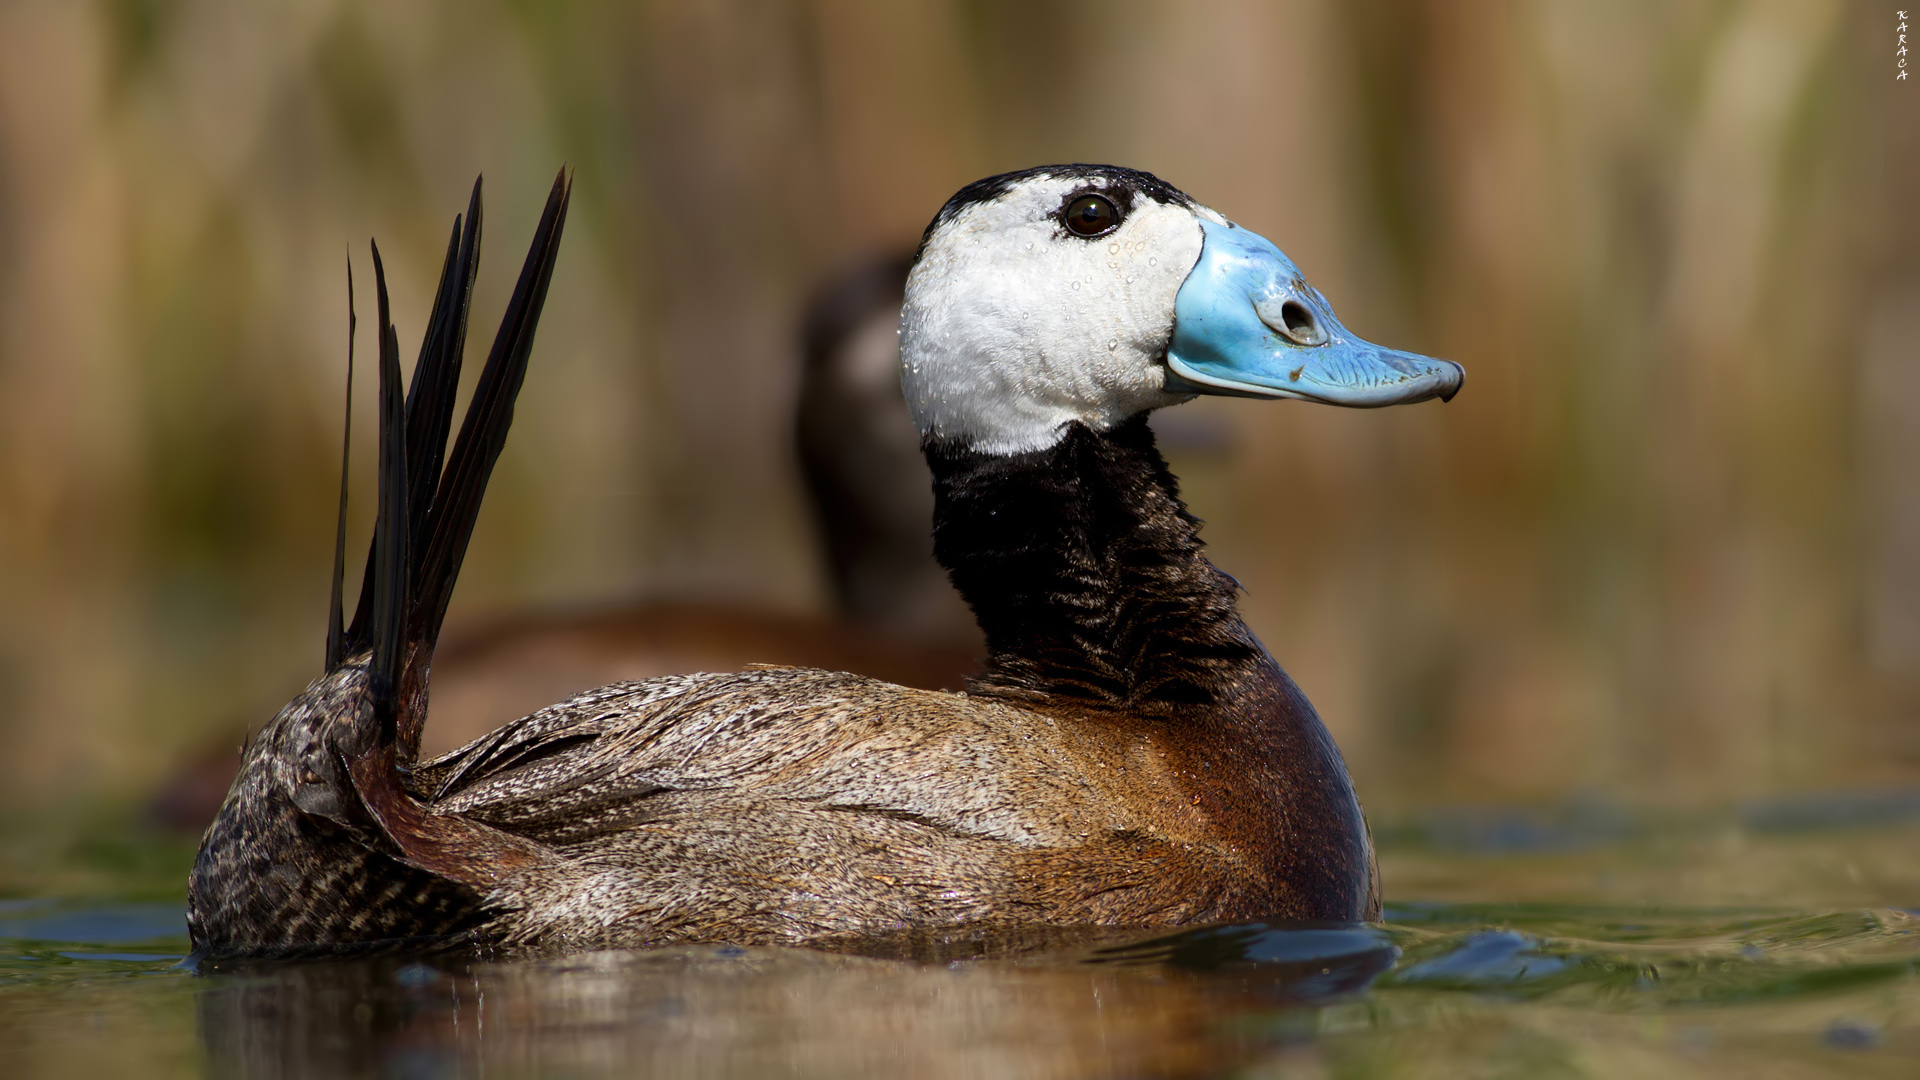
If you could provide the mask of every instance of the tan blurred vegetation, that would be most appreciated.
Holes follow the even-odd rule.
[[[475,173],[486,173],[489,236],[475,326],[496,320],[554,167],[577,166],[575,212],[517,424],[452,615],[646,595],[717,596],[806,610],[825,595],[787,447],[799,305],[812,283],[861,254],[909,244],[947,195],[974,177],[1053,160],[1106,160],[1148,169],[1276,240],[1362,334],[1464,362],[1469,384],[1455,403],[1367,413],[1213,400],[1185,407],[1231,433],[1226,450],[1175,455],[1220,564],[1244,582],[1254,625],[1327,716],[1376,812],[1431,801],[1539,800],[1591,790],[1662,802],[1709,802],[1784,788],[1911,782],[1920,771],[1920,425],[1919,89],[1894,81],[1892,8],[1831,2],[1023,2],[609,3],[166,0],[3,0],[0,30],[0,803],[137,791],[204,739],[263,719],[319,669],[337,463],[349,251],[371,311],[366,236],[382,240],[404,349],[416,346],[447,228]],[[368,529],[372,379],[359,381],[353,544]]]

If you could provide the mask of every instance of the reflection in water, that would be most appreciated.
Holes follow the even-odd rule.
[[[1610,845],[1562,822],[1572,839],[1554,849],[1537,829],[1473,827],[1470,855],[1437,847],[1388,846],[1382,860],[1391,901],[1381,926],[1235,924],[1153,936],[924,934],[861,944],[864,954],[716,947],[517,958],[450,954],[187,968],[177,868],[132,874],[119,846],[93,846],[121,870],[95,878],[54,875],[11,891],[52,893],[54,881],[114,882],[129,902],[0,899],[0,1077],[274,1075],[1116,1076],[1920,1076],[1920,830],[1902,814],[1881,814],[1878,828],[1818,829],[1835,815],[1828,800],[1797,816],[1747,814],[1658,830]],[[1599,815],[1597,832],[1622,831]]]
[[[375,1072],[438,1075],[474,1065],[629,1071],[641,1074],[1003,1076],[1177,1075],[1210,1072],[1250,1060],[1292,1035],[1234,1021],[1355,994],[1390,966],[1398,951],[1384,932],[1369,928],[1244,926],[1209,930],[1073,955],[1023,960],[960,960],[931,964],[804,951],[726,946],[602,952],[510,962],[442,956],[226,968],[199,996],[200,1033],[215,1069],[238,1076]]]
[[[233,1075],[447,1075],[485,1071],[737,1076],[1185,1076],[1261,1070],[1391,1076],[1499,1066],[1520,1075],[1611,1075],[1716,1066],[1733,1075],[1801,1075],[1833,1067],[1836,1055],[1865,1054],[1890,1076],[1920,1064],[1920,922],[1898,908],[1791,914],[1527,905],[1423,905],[1392,912],[1387,926],[1223,926],[1152,938],[1077,944],[1045,953],[933,962],[722,945],[508,960],[452,956],[225,967],[198,980],[199,1033],[213,1071]],[[883,950],[928,954],[927,942]]]

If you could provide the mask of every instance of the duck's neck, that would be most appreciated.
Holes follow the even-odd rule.
[[[1119,730],[1139,731],[1135,719],[1158,728],[1173,771],[1192,780],[1190,805],[1213,820],[1240,854],[1262,868],[1237,911],[1337,919],[1376,918],[1380,901],[1363,816],[1336,748],[1308,702],[1248,630],[1236,611],[1237,584],[1204,559],[1196,530],[1142,415],[1103,433],[1076,424],[1051,449],[1000,457],[937,444],[926,447],[935,487],[935,553],[975,612],[990,649],[986,671],[971,687],[976,692],[1114,709],[1126,717]]]
[[[1143,413],[1103,433],[1075,423],[1052,448],[1015,455],[994,455],[933,443],[926,448],[935,488],[935,554],[973,610],[987,641],[989,659],[975,691],[1013,696],[1050,695],[1150,712],[1221,704],[1273,670],[1272,663],[1237,614],[1234,582],[1202,556],[1197,520],[1186,511]]]

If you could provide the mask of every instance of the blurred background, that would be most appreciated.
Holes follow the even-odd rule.
[[[370,234],[382,242],[404,353],[416,348],[451,220],[484,172],[488,229],[474,333],[491,335],[556,166],[578,169],[572,217],[516,426],[483,514],[450,622],[643,598],[713,599],[806,614],[829,600],[791,440],[803,303],[820,282],[863,259],[909,247],[948,194],[977,177],[1045,162],[1108,161],[1148,169],[1281,245],[1362,335],[1464,363],[1468,386],[1455,402],[1369,413],[1212,399],[1183,407],[1169,452],[1219,564],[1244,583],[1250,622],[1326,717],[1375,816],[1442,804],[1547,805],[1587,799],[1682,807],[1833,788],[1907,788],[1920,776],[1920,107],[1914,82],[1895,82],[1893,6],[1816,0],[1584,2],[1022,0],[608,3],[165,0],[0,1],[0,808],[137,799],[202,747],[262,722],[319,671],[336,496],[350,254],[371,316]],[[358,556],[371,522],[373,379],[358,381],[350,550]]]

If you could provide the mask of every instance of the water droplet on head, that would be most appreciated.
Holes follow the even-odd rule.
[[[1157,257],[1150,257],[1148,261],[1150,266],[1157,266]]]
[[[1081,284],[1078,280],[1074,280],[1071,284],[1071,288],[1075,290],[1079,289]]]
[[[1109,351],[1113,351],[1117,349],[1118,341],[1117,337],[1109,340],[1108,347]]]
[[[1117,254],[1120,250],[1120,244],[1117,242],[1110,244],[1109,249],[1110,253]]]

